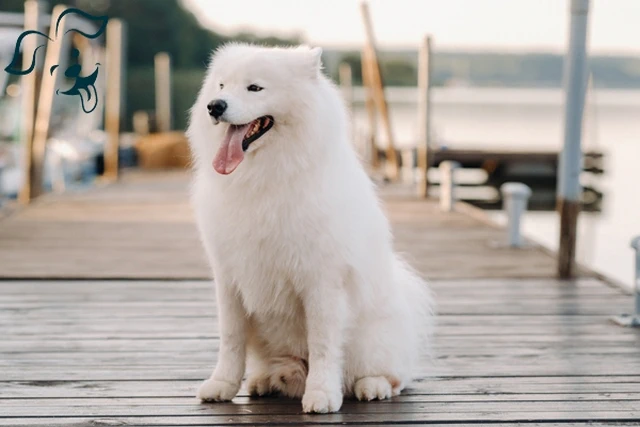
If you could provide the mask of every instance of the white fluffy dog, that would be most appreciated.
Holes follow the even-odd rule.
[[[199,388],[198,397],[204,401],[229,401],[238,393],[246,369],[248,391],[257,395],[276,393],[301,399],[304,412],[328,412],[339,411],[345,394],[363,400],[384,399],[398,394],[412,378],[432,323],[431,299],[426,285],[394,251],[389,223],[381,209],[372,184],[349,141],[347,113],[337,89],[322,73],[320,48],[269,48],[231,43],[214,53],[207,76],[192,111],[188,134],[194,156],[195,168],[192,199],[201,236],[214,274],[220,330],[219,358],[212,376]]]

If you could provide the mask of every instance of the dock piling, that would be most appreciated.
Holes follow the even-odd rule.
[[[527,208],[529,198],[532,192],[528,186],[522,183],[512,182],[501,185],[501,192],[503,196],[504,204],[504,208],[507,214],[508,223],[507,228],[507,242],[509,247],[516,248],[522,248],[524,244],[521,232],[521,219]]]
[[[41,175],[38,170],[40,166],[34,159],[34,148],[33,144],[35,120],[36,116],[40,77],[43,66],[43,53],[41,52],[36,63],[36,71],[21,77],[22,97],[21,109],[22,119],[20,136],[23,150],[23,164],[24,178],[19,195],[20,202],[27,204],[41,192]],[[43,12],[43,5],[35,0],[27,0],[24,4],[24,31],[42,30],[40,23]],[[36,52],[37,40],[32,37],[25,39],[24,52]],[[27,55],[23,55],[23,64],[27,69],[32,58]]]
[[[119,145],[123,99],[122,95],[123,91],[124,62],[124,26],[121,20],[115,19],[111,19],[107,25],[106,38],[106,72],[107,74],[105,108],[105,129],[107,136],[107,140],[104,151],[104,175],[106,179],[113,180],[118,179],[119,159]]]
[[[570,22],[569,47],[565,58],[564,75],[565,97],[564,138],[563,148],[560,155],[558,183],[558,208],[560,215],[560,238],[558,256],[558,276],[563,279],[573,278],[575,268],[575,254],[577,227],[577,221],[580,210],[581,197],[580,175],[582,168],[582,153],[581,149],[582,121],[587,80],[587,61],[586,45],[588,24],[589,0],[571,0],[570,7],[571,18]]]
[[[364,49],[366,53],[366,62],[362,66],[368,68],[368,78],[373,97],[374,104],[376,109],[379,113],[382,121],[382,125],[387,141],[386,154],[385,175],[389,180],[394,181],[398,179],[399,175],[399,166],[391,123],[389,108],[384,89],[384,83],[374,35],[373,26],[367,1],[361,2],[361,13],[365,29],[366,41]]]
[[[339,65],[339,82],[341,90],[344,100],[345,104],[350,111],[353,106],[353,96],[352,69],[349,63],[344,62]]]
[[[635,312],[632,314],[624,314],[612,318],[613,322],[621,326],[632,327],[640,327],[640,235],[632,239],[631,246],[635,251],[635,272],[633,284],[635,303]]]
[[[455,170],[460,168],[461,164],[454,161],[444,161],[439,165],[440,175],[440,206],[442,211],[447,212],[451,212],[454,210],[455,198]]]
[[[426,35],[421,45],[419,53],[418,87],[419,87],[418,102],[418,111],[419,137],[417,149],[417,160],[419,177],[417,188],[419,198],[427,198],[429,189],[428,174],[428,170],[430,162],[429,153],[431,143],[430,139],[431,97],[431,73],[432,69],[431,50],[431,37]]]
[[[362,79],[365,98],[365,106],[367,114],[368,124],[368,132],[365,136],[366,140],[364,141],[366,157],[369,161],[372,168],[375,169],[379,167],[379,161],[376,138],[378,125],[373,91],[372,79],[370,75],[369,56],[366,48],[361,51],[361,64]]]
[[[154,56],[155,82],[155,91],[156,113],[158,128],[159,132],[170,132],[172,129],[172,111],[171,106],[172,102],[171,89],[171,58],[169,54],[165,52],[160,52]]]

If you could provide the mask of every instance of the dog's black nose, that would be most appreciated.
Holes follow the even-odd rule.
[[[207,106],[208,111],[211,116],[217,119],[225,112],[227,108],[227,103],[223,100],[219,99],[217,100],[211,101]]]

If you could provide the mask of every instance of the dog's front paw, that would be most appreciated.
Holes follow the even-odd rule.
[[[332,392],[318,389],[319,390],[306,390],[302,399],[303,411],[306,413],[324,413],[335,412],[339,410],[342,404],[343,396],[341,392],[337,391]]]
[[[235,384],[210,378],[203,383],[198,390],[197,394],[197,398],[204,402],[220,402],[233,400],[240,388],[240,384]]]

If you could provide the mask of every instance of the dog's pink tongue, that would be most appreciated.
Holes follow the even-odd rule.
[[[242,161],[244,157],[244,153],[242,147],[242,143],[248,129],[249,125],[240,126],[230,125],[227,131],[219,149],[213,161],[213,167],[218,173],[226,175],[232,173]]]

